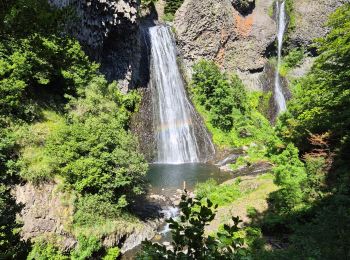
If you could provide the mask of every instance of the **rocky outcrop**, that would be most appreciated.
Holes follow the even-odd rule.
[[[314,39],[325,36],[329,30],[326,26],[326,22],[329,16],[335,9],[343,4],[349,0],[320,0],[316,1],[312,0],[294,0],[293,5],[295,20],[294,25],[295,27],[289,36],[290,38],[290,44],[295,47],[296,46],[308,46]]]
[[[70,25],[70,28],[81,43],[95,49],[102,47],[105,39],[115,30],[121,30],[137,24],[137,14],[139,6],[139,0],[121,0],[117,1],[97,0],[47,0],[52,4],[58,7],[62,8],[67,6],[71,6],[75,7],[77,17],[74,21],[75,23]]]
[[[276,25],[273,19],[268,15],[268,11],[274,0],[260,1],[256,1],[255,7],[250,14],[244,15],[235,9],[230,0],[206,0],[202,1],[194,0],[185,0],[183,4],[177,12],[174,24],[180,50],[188,67],[198,60],[202,58],[214,60],[224,69],[238,72],[249,88],[258,88],[257,83],[258,75],[262,72],[267,59],[268,53],[275,40],[276,30]]]
[[[132,88],[147,85],[146,76],[148,72],[142,61],[144,52],[143,48],[143,36],[139,26],[139,19],[138,15],[140,4],[140,0],[118,0],[114,1],[102,0],[47,0],[53,5],[60,8],[69,6],[74,8],[76,16],[72,21],[67,24],[67,31],[76,37],[82,45],[87,54],[94,60],[101,63],[101,70],[106,76],[109,81],[116,80],[119,84],[120,89],[125,92]]]
[[[73,205],[73,198],[67,193],[61,192],[57,183],[52,182],[50,183],[45,183],[35,186],[29,183],[15,186],[13,192],[17,203],[23,207],[18,217],[23,226],[21,230],[21,237],[25,240],[34,240],[39,237],[47,239],[55,239],[56,244],[63,250],[67,252],[71,250],[77,245],[77,241],[72,232],[72,222],[74,210]],[[127,251],[138,245],[143,241],[152,239],[157,234],[157,230],[164,221],[158,201],[154,202],[148,201],[143,201],[142,205],[138,206],[139,214],[143,220],[129,228],[122,232],[115,232],[102,238],[102,244],[107,247],[120,246],[122,254]]]
[[[16,186],[13,191],[17,201],[17,203],[23,205],[19,218],[23,224],[21,235],[24,240],[29,240],[41,236],[48,237],[54,235],[61,237],[61,245],[63,249],[67,251],[73,248],[76,244],[76,239],[68,233],[65,227],[70,220],[73,213],[73,208],[68,204],[62,203],[64,194],[58,190],[56,184],[52,183],[48,183],[37,186],[28,183],[28,184]]]

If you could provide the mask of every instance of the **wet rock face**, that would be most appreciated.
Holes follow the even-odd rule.
[[[214,60],[224,69],[231,71],[237,71],[242,74],[242,78],[248,87],[254,89],[260,88],[257,81],[258,75],[262,72],[267,59],[267,51],[276,38],[276,25],[273,19],[268,15],[268,11],[274,0],[257,1],[254,8],[250,14],[242,15],[240,11],[236,10],[230,0],[185,0],[183,4],[177,12],[174,24],[179,47],[184,59],[186,66],[189,67],[198,60],[202,58]]]
[[[293,31],[290,35],[290,44],[295,47],[298,46],[306,46],[310,44],[314,39],[325,36],[328,32],[328,29],[325,24],[330,14],[337,8],[349,0],[316,0],[318,1],[310,0],[294,0],[295,27]]]
[[[255,0],[231,0],[232,4],[236,10],[240,12],[241,14],[246,15],[252,12],[255,6]]]

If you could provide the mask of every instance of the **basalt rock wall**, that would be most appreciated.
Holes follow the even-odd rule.
[[[75,10],[76,17],[67,26],[67,31],[79,40],[87,54],[94,60],[101,63],[101,70],[110,81],[114,80],[118,81],[120,88],[125,92],[132,88],[147,85],[147,66],[142,66],[143,53],[142,36],[140,29],[139,14],[140,0],[117,0],[113,1],[109,0],[47,0],[53,5],[59,8],[70,7]]]

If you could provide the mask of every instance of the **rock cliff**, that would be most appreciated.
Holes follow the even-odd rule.
[[[275,54],[276,23],[273,18],[273,8],[274,0],[255,1],[217,0],[186,0],[176,13],[174,25],[177,36],[178,45],[189,73],[192,64],[202,58],[214,60],[226,71],[236,71],[249,89],[263,89],[265,85],[261,81],[264,69],[269,57]],[[293,0],[293,14],[295,18],[294,30],[289,32],[289,47],[308,46],[315,38],[324,36],[328,31],[325,23],[330,13],[348,0]]]
[[[76,240],[67,230],[66,224],[70,221],[73,214],[73,208],[68,204],[64,204],[64,194],[58,190],[56,185],[53,183],[48,183],[37,186],[27,183],[28,184],[16,186],[13,191],[18,204],[23,205],[19,218],[23,224],[21,232],[23,240],[29,240],[41,236],[47,237],[54,236],[60,237],[60,244],[63,250],[67,251],[73,248],[76,244]]]
[[[21,230],[21,235],[24,240],[34,240],[40,237],[56,241],[63,251],[67,252],[73,249],[77,244],[77,239],[73,236],[72,223],[74,210],[73,201],[74,197],[67,193],[62,192],[59,188],[59,184],[52,182],[50,183],[45,183],[35,186],[30,183],[15,186],[13,190],[17,203],[23,206],[21,211],[18,217],[23,226]],[[156,231],[162,221],[157,218],[155,219],[143,221],[127,230],[109,234],[102,238],[102,242],[104,246],[109,247],[120,246],[122,254],[138,245],[144,240],[153,238],[157,233]],[[150,207],[154,215],[159,210],[155,207]],[[151,205],[143,204],[144,210]]]
[[[275,22],[268,14],[269,9],[274,0],[260,1],[256,1],[255,8],[251,10],[251,13],[245,14],[235,9],[230,0],[207,0],[203,1],[193,0],[185,0],[183,4],[177,12],[174,24],[180,50],[183,55],[186,65],[189,66],[194,62],[201,58],[210,59],[214,60],[224,68],[229,71],[237,71],[245,80],[248,87],[256,88],[253,83],[257,73],[262,72],[267,59],[267,55],[275,40],[276,28]]]
[[[149,72],[143,72],[142,61],[142,34],[139,28],[139,19],[138,15],[140,4],[140,0],[118,0],[114,1],[106,0],[47,0],[53,5],[60,8],[71,6],[75,11],[76,16],[74,21],[67,25],[67,31],[75,36],[83,46],[85,50],[91,58],[101,63],[101,70],[110,81],[117,80],[121,89],[125,92],[130,88],[144,85],[144,75]]]
[[[295,18],[294,30],[290,34],[290,43],[292,47],[301,46],[306,46],[310,44],[314,39],[325,36],[327,34],[328,30],[326,26],[326,22],[330,14],[338,7],[349,0],[316,0],[318,1],[310,0],[294,0],[293,10]]]
[[[94,49],[102,47],[105,41],[113,31],[121,31],[126,29],[129,30],[137,25],[137,14],[139,6],[139,0],[120,0],[116,1],[98,0],[47,0],[52,4],[60,8],[71,6],[75,9],[77,17],[74,21],[74,24],[70,24],[70,28],[81,43]]]

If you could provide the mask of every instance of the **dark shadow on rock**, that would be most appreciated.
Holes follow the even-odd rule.
[[[231,0],[233,6],[241,15],[246,16],[252,13],[255,8],[255,0]]]

